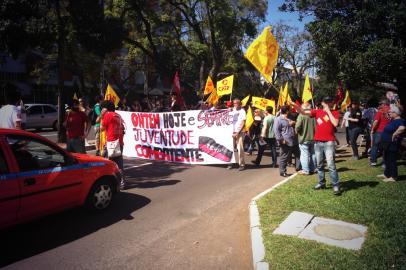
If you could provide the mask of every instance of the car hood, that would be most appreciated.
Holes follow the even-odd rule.
[[[107,164],[111,163],[113,162],[109,160],[98,156],[96,156],[85,154],[75,153],[71,153],[71,155],[77,159],[80,163],[95,162],[104,162]]]

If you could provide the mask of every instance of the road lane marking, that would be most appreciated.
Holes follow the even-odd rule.
[[[124,170],[135,168],[141,167],[144,166],[154,164],[150,162],[149,163],[145,163],[138,165],[131,166],[129,167],[125,167]]]

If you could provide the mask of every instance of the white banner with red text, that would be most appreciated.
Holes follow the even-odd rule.
[[[125,123],[126,129],[124,137],[124,144],[123,155],[127,157],[134,157],[152,160],[157,160],[193,164],[222,164],[234,162],[232,131],[232,116],[228,110],[206,111],[195,110],[191,111],[187,111],[156,113],[132,112],[117,111],[121,116]]]

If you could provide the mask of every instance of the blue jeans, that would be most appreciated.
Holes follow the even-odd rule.
[[[381,132],[377,132],[373,134],[373,142],[371,150],[371,154],[370,161],[372,163],[377,163],[378,153],[383,151],[382,150],[380,145],[381,143]]]
[[[324,186],[326,181],[325,179],[324,166],[324,157],[325,157],[329,171],[331,181],[333,186],[339,186],[339,179],[335,163],[335,141],[322,142],[318,141],[319,142],[315,142],[315,152],[317,165],[318,177],[319,183]]]
[[[311,173],[311,172],[315,171],[316,157],[314,149],[314,143],[311,141],[307,141],[302,144],[299,144],[300,152],[300,161],[302,168],[303,171],[307,173]]]

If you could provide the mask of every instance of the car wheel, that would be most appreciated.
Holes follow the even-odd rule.
[[[53,130],[56,131],[58,130],[57,121],[54,121],[53,125],[52,126]]]
[[[111,182],[105,179],[104,180],[100,180],[95,183],[91,189],[88,195],[86,203],[86,207],[90,210],[95,211],[100,211],[105,209],[109,207],[112,201],[113,195],[113,187]]]

